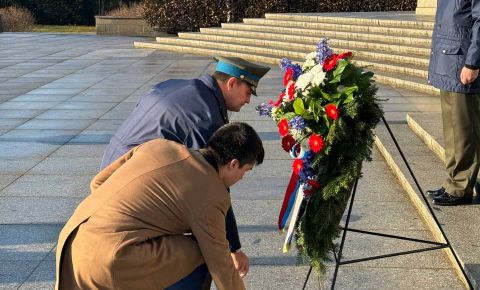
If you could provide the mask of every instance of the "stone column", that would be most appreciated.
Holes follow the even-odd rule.
[[[437,0],[417,0],[416,14],[419,15],[435,15],[436,12]]]

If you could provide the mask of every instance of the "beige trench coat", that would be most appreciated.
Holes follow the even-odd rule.
[[[196,267],[205,262],[218,289],[223,290],[244,289],[244,285],[231,259],[225,232],[225,216],[231,201],[228,191],[216,171],[200,154],[174,142],[156,139],[132,149],[98,174],[91,182],[91,194],[78,207],[61,232],[58,241],[56,261],[56,289],[68,290],[83,289],[147,290],[164,289],[192,272]],[[182,234],[192,232],[198,242]]]

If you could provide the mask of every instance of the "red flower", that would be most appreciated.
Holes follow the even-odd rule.
[[[283,99],[283,98],[285,95],[285,94],[283,91],[279,96],[278,100],[274,103],[274,106],[277,107],[282,103]]]
[[[312,179],[309,179],[307,182],[309,186],[308,188],[304,190],[304,196],[308,198],[310,198],[313,194],[314,191],[320,187],[320,184],[316,181]]]
[[[295,144],[295,140],[294,139],[291,135],[288,134],[282,138],[282,147],[286,152],[290,152],[292,148]]]
[[[303,163],[302,159],[295,159],[293,165],[292,165],[294,173],[297,174],[301,171],[303,167]]]
[[[287,68],[284,76],[283,84],[285,87],[292,78],[293,74],[293,69],[291,68]]]
[[[306,189],[303,191],[304,197],[309,198],[313,195],[313,194],[312,190],[308,189]]]
[[[294,94],[295,92],[295,84],[293,81],[288,88],[288,95],[290,100],[293,100],[295,96]]]
[[[316,181],[312,179],[310,179],[307,181],[308,185],[310,185],[312,189],[318,189],[320,186],[320,184]]]
[[[334,104],[330,104],[326,106],[325,109],[327,117],[334,120],[338,119],[338,111],[337,106],[334,105]]]
[[[319,152],[323,149],[324,145],[324,140],[322,136],[314,133],[309,137],[309,146],[310,148],[314,153],[318,153]]]
[[[278,124],[278,128],[279,132],[282,137],[286,136],[288,133],[289,128],[288,121],[285,119],[281,119]]]
[[[341,53],[338,57],[338,59],[347,59],[347,60],[351,58],[352,56],[352,52],[350,51],[346,51],[348,52]]]
[[[273,100],[271,99],[269,99],[268,104],[272,105],[273,104]]]
[[[325,60],[324,61],[323,65],[323,69],[327,72],[335,68],[336,65],[339,58],[340,57],[336,54],[333,54],[333,55]]]

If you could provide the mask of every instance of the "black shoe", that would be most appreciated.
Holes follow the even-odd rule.
[[[471,204],[472,202],[472,197],[470,196],[466,196],[458,197],[449,195],[445,190],[444,193],[441,195],[434,198],[433,199],[433,204],[437,205],[446,206],[452,206],[466,204]]]
[[[426,195],[431,198],[435,198],[439,196],[440,196],[445,193],[445,189],[446,188],[442,187],[441,188],[433,190],[430,190],[426,191]]]

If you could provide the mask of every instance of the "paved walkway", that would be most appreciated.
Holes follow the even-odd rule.
[[[103,151],[111,136],[132,109],[139,96],[159,81],[171,78],[193,78],[212,71],[213,65],[210,58],[136,49],[132,48],[133,37],[98,37],[93,35],[39,34],[21,34],[1,33],[0,38],[0,289],[53,289],[55,246],[59,231],[76,206],[88,193],[89,180],[97,171]],[[253,125],[260,133],[265,143],[267,152],[265,162],[232,189],[233,205],[237,218],[245,252],[251,257],[251,270],[246,279],[247,289],[301,289],[308,267],[296,265],[295,250],[284,256],[281,251],[283,239],[276,231],[276,219],[290,171],[291,160],[280,149],[278,135],[273,122],[257,115],[254,106],[278,95],[283,76],[278,68],[273,68],[261,83],[258,92],[261,97],[255,99],[239,113],[232,114],[230,119],[245,121]],[[365,164],[353,212],[352,227],[424,239],[433,239],[379,154],[374,150],[373,162]],[[436,251],[340,267],[336,289],[462,289],[460,282],[441,251]],[[422,245],[348,233],[344,257],[350,259],[418,248]],[[388,118],[398,118],[413,108],[407,92],[381,86],[379,96],[390,99],[385,106]],[[321,289],[328,287],[329,277],[324,283],[312,276],[306,289]],[[417,111],[439,111],[438,104],[431,100]],[[332,270],[329,266],[327,274],[331,278]]]

